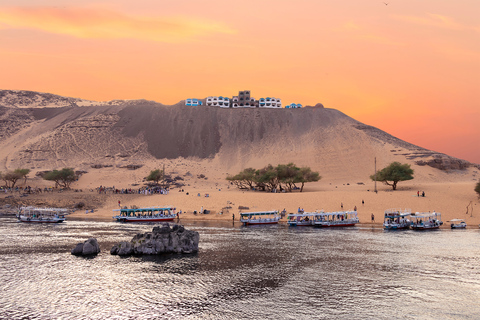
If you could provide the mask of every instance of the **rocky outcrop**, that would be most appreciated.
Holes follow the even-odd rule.
[[[427,165],[444,171],[457,170],[464,170],[468,168],[474,164],[467,161],[446,156],[436,156],[435,158],[427,160],[422,160],[416,161],[416,165],[422,166]]]
[[[155,255],[169,253],[193,253],[198,251],[199,233],[191,230],[186,230],[182,225],[174,225],[171,228],[168,223],[162,226],[158,226],[153,228],[152,232],[148,232],[143,234],[138,234],[129,242],[121,242],[113,246],[110,252],[113,255],[118,255],[123,256],[135,254],[142,255],[142,254]]]
[[[72,255],[83,256],[97,255],[100,251],[100,248],[98,243],[96,239],[94,238],[89,238],[88,240],[83,243],[78,243],[74,249],[72,249],[71,253]]]

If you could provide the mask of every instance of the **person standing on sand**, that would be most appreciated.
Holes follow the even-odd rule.
[[[235,219],[235,214],[233,212],[232,217],[233,222]]]
[[[354,210],[356,213],[357,209],[357,208],[358,207],[354,206]]]
[[[372,212],[371,216],[371,220],[373,224],[375,221],[374,215]]]
[[[417,197],[419,197],[420,193],[420,191],[417,191]]]
[[[343,209],[343,201],[341,204],[341,209]]]

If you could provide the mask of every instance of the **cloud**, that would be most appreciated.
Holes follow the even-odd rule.
[[[403,16],[397,15],[393,17],[396,19],[405,22],[421,25],[452,30],[465,30],[470,29],[478,31],[480,27],[471,27],[460,24],[453,19],[449,17],[439,14],[427,13],[426,16]]]
[[[370,28],[361,25],[357,23],[352,21],[348,21],[342,25],[342,27],[338,30],[346,32],[354,36],[357,40],[366,41],[373,43],[386,45],[393,46],[403,46],[404,44],[398,41],[395,41],[391,35],[385,36],[377,32],[369,30]]]
[[[121,13],[103,9],[65,8],[44,7],[24,8],[17,7],[13,8],[1,8],[0,13],[0,28],[38,30],[49,33],[67,35],[79,38],[100,39],[135,39],[147,41],[170,42],[182,42],[187,41],[195,37],[221,33],[234,33],[235,31],[222,23],[194,18],[182,17],[151,17],[127,15]]]

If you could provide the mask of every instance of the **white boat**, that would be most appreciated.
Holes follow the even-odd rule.
[[[245,225],[249,225],[272,224],[277,224],[281,217],[278,211],[276,210],[274,211],[270,211],[250,212],[246,212],[240,213],[240,221]]]
[[[451,227],[452,229],[457,228],[466,228],[467,225],[464,219],[453,219],[449,221],[447,221],[451,223]]]
[[[424,213],[415,212],[417,213],[412,213],[410,217],[411,221],[411,228],[415,230],[421,230],[438,229],[443,223],[441,220],[441,213],[435,212],[436,211],[432,212]]]
[[[411,209],[404,209],[403,211],[400,209],[389,209],[385,210],[384,221],[383,226],[385,230],[391,230],[408,229],[411,223],[408,218],[411,214]]]
[[[44,223],[60,223],[66,220],[65,216],[69,210],[64,208],[48,208],[46,207],[44,208],[29,206],[27,207],[21,207],[17,215],[18,220],[21,222]]]
[[[289,226],[313,226],[314,224],[315,212],[310,212],[312,213],[307,213],[289,214],[287,217],[287,222]]]
[[[128,208],[116,209],[112,211],[116,211],[121,213],[112,217],[120,222],[152,222],[173,221],[177,216],[175,213],[175,208],[168,206],[166,207],[153,207],[129,209]]]
[[[353,226],[357,223],[360,223],[356,211],[341,211],[339,212],[325,212],[315,213],[314,226],[319,227],[342,227]]]

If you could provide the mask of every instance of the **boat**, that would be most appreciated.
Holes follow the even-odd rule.
[[[287,222],[289,226],[313,226],[314,224],[314,219],[316,212],[311,212],[313,213],[307,213],[289,214],[287,217]]]
[[[65,216],[69,210],[64,208],[50,208],[46,207],[42,208],[38,207],[28,206],[26,207],[21,207],[18,212],[17,217],[20,222],[45,223],[60,223],[66,220]]]
[[[135,208],[127,208],[115,209],[113,210],[121,213],[119,214],[112,217],[120,222],[162,222],[173,221],[177,216],[175,212],[176,208],[169,206],[165,207],[157,207]]]
[[[314,226],[317,227],[342,227],[353,226],[359,222],[358,216],[356,211],[341,211],[337,212],[325,212],[315,213]]]
[[[250,212],[246,212],[240,213],[240,222],[241,222],[245,225],[250,225],[273,224],[277,224],[281,217],[278,211],[276,210],[274,211],[270,211]]]
[[[384,221],[383,226],[385,230],[391,230],[408,229],[411,223],[408,218],[411,214],[411,209],[404,209],[403,211],[400,209],[385,209]]]
[[[452,224],[450,225],[452,229],[457,228],[466,228],[467,224],[466,225],[465,219],[451,219],[451,220],[447,222],[449,222]]]
[[[416,213],[412,213],[410,217],[411,219],[411,228],[415,230],[421,230],[438,229],[443,223],[441,220],[441,213],[435,212],[435,211],[431,213],[430,212],[426,213],[425,212],[421,213],[417,212]]]

